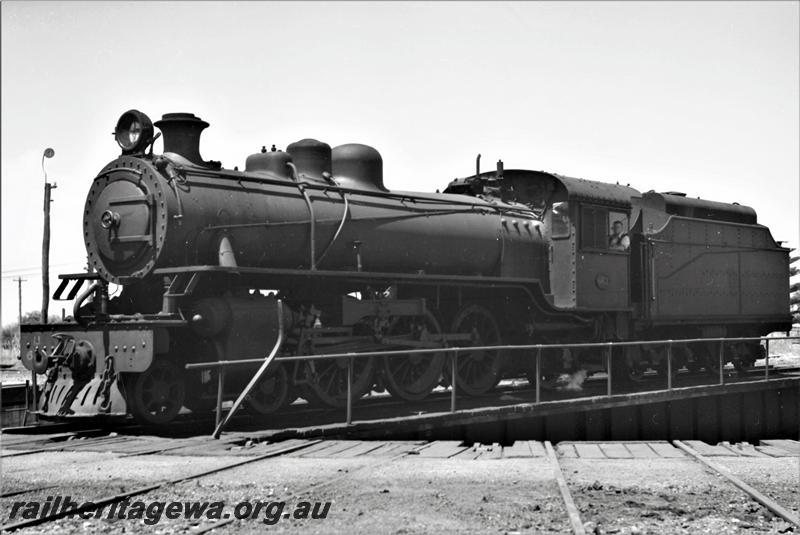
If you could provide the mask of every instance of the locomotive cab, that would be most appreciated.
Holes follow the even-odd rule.
[[[543,207],[546,236],[550,244],[548,263],[550,298],[555,306],[566,309],[625,311],[630,309],[630,259],[632,243],[631,227],[639,211],[632,204],[631,199],[639,195],[638,190],[625,186],[608,184],[542,172],[522,171],[506,171],[505,178],[517,201],[527,205]]]

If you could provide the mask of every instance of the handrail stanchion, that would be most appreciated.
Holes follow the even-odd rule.
[[[284,335],[283,316],[283,307],[281,299],[276,301],[277,309],[278,333],[276,341],[271,351],[245,388],[239,395],[224,419],[217,425],[213,433],[213,438],[218,439],[223,429],[240,407],[244,400],[255,386],[259,382],[269,366],[273,361],[279,350],[283,344]]]
[[[31,369],[31,395],[32,393],[31,401],[31,405],[34,412],[38,409],[37,386],[37,373],[35,369]]]
[[[26,426],[27,422],[28,415],[30,411],[30,405],[29,394],[30,382],[26,379],[25,392],[25,412],[23,416],[22,427]]]
[[[218,377],[218,389],[216,403],[216,410],[215,429],[217,428],[222,420],[222,408],[224,387],[225,377],[226,372],[224,367],[220,367]]]
[[[610,397],[612,396],[612,347],[610,342],[607,347],[606,356],[607,378],[607,396]]]
[[[672,390],[672,341],[670,340],[667,344],[667,390],[670,391]]]
[[[428,354],[443,350],[441,348],[411,349],[321,354],[313,355],[300,355],[276,357],[284,341],[283,314],[282,303],[278,299],[277,304],[279,324],[278,336],[275,344],[267,358],[255,358],[184,364],[187,370],[214,368],[220,368],[220,373],[217,397],[217,426],[212,437],[218,438],[222,430],[272,362],[277,359],[280,363],[313,360],[335,360],[348,358],[348,423],[352,422],[352,408],[353,394],[352,377],[355,358],[371,356],[407,356],[413,354]],[[607,372],[607,397],[613,396],[613,347],[618,346],[631,346],[667,344],[667,353],[668,391],[672,389],[673,351],[676,340],[650,340],[646,341],[600,342],[565,344],[544,344],[473,346],[469,349],[485,351],[493,350],[516,351],[536,349],[536,403],[541,402],[542,350],[554,348],[605,348],[605,357]],[[240,366],[260,364],[260,368],[239,396],[226,416],[222,419],[222,400],[224,392],[224,369],[229,366]],[[719,341],[719,385],[724,385],[725,344],[740,341],[764,341],[766,356],[764,378],[769,379],[769,345],[772,338],[762,337],[741,337],[737,338],[677,339],[679,344],[698,343],[711,344],[715,341]],[[458,365],[458,355],[463,348],[446,348],[444,352],[450,352],[451,374],[451,412],[456,412]],[[800,337],[774,337],[775,340],[800,340]],[[36,416],[35,397],[31,402],[31,415]],[[710,361],[706,361],[706,369],[711,365]]]
[[[537,348],[535,368],[536,372],[536,380],[535,384],[536,394],[536,403],[540,403],[540,391],[541,369],[541,351],[542,353],[541,347]]]
[[[347,392],[346,415],[346,424],[351,426],[352,422],[352,381],[353,361],[353,357],[349,357],[347,363]]]
[[[457,375],[458,355],[458,351],[453,351],[451,359],[451,403],[450,412],[453,413],[456,411],[456,381]]]

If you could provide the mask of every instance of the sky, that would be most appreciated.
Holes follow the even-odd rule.
[[[51,293],[57,284],[57,274],[81,271],[87,258],[81,237],[83,203],[93,177],[120,152],[111,134],[121,113],[135,107],[157,120],[166,112],[192,112],[211,124],[201,139],[201,154],[230,168],[243,165],[248,155],[274,143],[280,148],[305,137],[317,138],[333,146],[354,142],[375,146],[384,158],[384,182],[390,189],[433,191],[473,172],[477,153],[488,170],[501,158],[507,169],[524,168],[629,185],[643,191],[682,191],[691,196],[752,206],[777,240],[799,246],[800,76],[799,2],[351,2],[28,2],[2,1],[1,63],[2,313],[2,325],[17,321],[17,276],[23,276],[23,312],[41,307],[42,152],[50,146],[56,155],[44,163],[53,189],[51,253]],[[49,310],[56,315],[72,305],[54,301]]]

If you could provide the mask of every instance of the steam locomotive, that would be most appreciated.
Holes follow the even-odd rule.
[[[790,328],[788,249],[779,245],[749,207],[690,198],[678,192],[658,193],[538,171],[497,169],[451,181],[441,193],[390,191],[383,184],[381,155],[362,143],[332,147],[311,138],[248,156],[243,172],[200,157],[199,140],[208,123],[189,113],[170,113],[154,124],[145,114],[133,109],[121,115],[113,134],[123,153],[93,178],[84,208],[83,234],[90,270],[64,276],[53,298],[74,299],[73,317],[61,324],[23,325],[22,358],[26,367],[47,376],[37,410],[43,418],[132,415],[146,424],[166,424],[183,408],[208,412],[216,398],[217,370],[186,370],[186,364],[263,358],[276,343],[279,329],[287,334],[279,352],[282,356],[463,346],[454,374],[449,359],[440,353],[354,358],[351,389],[355,397],[380,388],[405,401],[420,400],[453,375],[460,392],[475,396],[489,392],[504,377],[539,376],[545,382],[570,369],[602,370],[604,361],[590,350],[547,353],[537,373],[530,354],[468,348],[508,344],[758,336]],[[275,361],[246,402],[252,411],[268,415],[300,397],[318,405],[339,406],[346,402],[348,369],[341,360]],[[648,368],[665,370],[665,354],[655,346],[629,347],[614,354],[615,377],[637,378]],[[676,343],[674,365],[716,372],[719,365],[714,343]],[[744,370],[760,356],[758,343],[727,344],[724,360]],[[252,366],[228,370],[226,398],[236,395],[252,376]],[[154,141],[163,133],[163,154],[153,154]],[[109,285],[122,289],[109,298]]]

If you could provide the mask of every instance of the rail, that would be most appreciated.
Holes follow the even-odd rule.
[[[725,385],[724,365],[725,361],[724,349],[726,343],[764,341],[765,351],[764,380],[768,380],[770,371],[769,360],[769,351],[770,341],[789,340],[800,340],[800,336],[783,336],[777,337],[763,336],[761,337],[727,337],[604,342],[575,343],[565,344],[536,344],[447,347],[419,349],[385,350],[276,357],[271,353],[270,362],[288,362],[314,360],[326,360],[347,359],[347,380],[346,425],[352,425],[352,382],[353,362],[355,358],[419,355],[442,353],[450,353],[451,376],[450,381],[450,412],[455,413],[457,409],[457,370],[459,353],[479,351],[510,351],[535,350],[535,403],[541,403],[542,351],[550,349],[574,349],[601,348],[605,349],[605,365],[607,376],[606,397],[612,397],[612,355],[614,347],[641,346],[666,346],[667,375],[667,391],[673,391],[673,346],[694,343],[719,343],[718,355],[719,385]],[[217,403],[215,438],[219,438],[219,433],[224,425],[220,426],[222,407],[221,403],[224,386],[224,369],[228,367],[263,364],[258,373],[259,378],[269,364],[262,358],[246,359],[187,364],[185,369],[220,369]],[[247,394],[243,392],[235,404],[236,409]],[[246,389],[251,388],[257,381],[255,376]],[[277,352],[281,341],[273,348],[273,353]],[[234,411],[230,410],[225,422],[229,420]],[[446,336],[443,343],[447,343]]]

